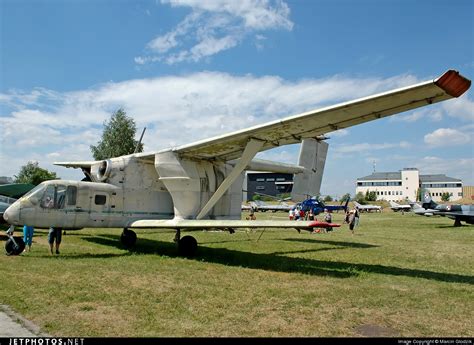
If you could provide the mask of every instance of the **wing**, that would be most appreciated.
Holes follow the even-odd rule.
[[[91,168],[92,165],[97,163],[101,161],[77,161],[75,162],[54,162],[55,165],[58,165],[63,166],[69,168]]]
[[[224,135],[181,146],[173,149],[181,155],[201,159],[213,159],[228,160],[240,158],[250,138],[265,142],[260,151],[267,150],[278,146],[297,143],[306,138],[313,138],[332,131],[345,128],[445,100],[462,95],[470,86],[471,81],[460,75],[457,71],[449,70],[437,79],[371,96],[308,112]]]
[[[246,228],[292,228],[302,230],[312,231],[315,228],[338,227],[341,225],[339,224],[329,223],[317,221],[282,221],[260,220],[184,220],[172,219],[170,220],[140,220],[132,222],[127,226],[130,228],[154,228],[177,229],[223,229]]]

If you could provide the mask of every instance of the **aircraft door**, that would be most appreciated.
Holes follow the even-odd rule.
[[[107,226],[110,220],[110,203],[111,201],[110,194],[106,192],[97,191],[93,191],[91,200],[91,204],[90,208],[91,210],[90,215],[90,219],[92,223],[92,226],[97,227]]]

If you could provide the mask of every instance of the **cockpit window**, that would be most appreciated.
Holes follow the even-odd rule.
[[[54,208],[55,188],[55,186],[53,185],[48,185],[41,199],[41,204],[40,202],[41,207],[50,209]]]
[[[43,191],[45,188],[46,187],[42,184],[41,184],[30,190],[30,191],[23,195],[23,199],[24,198],[34,195],[32,194],[39,194],[38,191]]]
[[[63,209],[67,201],[67,205],[75,205],[76,201],[77,189],[75,186],[55,185],[48,185],[44,191],[41,199],[40,204],[42,208],[53,209]]]

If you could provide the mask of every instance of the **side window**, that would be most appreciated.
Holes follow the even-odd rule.
[[[66,192],[67,205],[72,205],[73,207],[76,203],[77,191],[77,187],[73,186],[68,186]]]
[[[51,209],[54,208],[54,204],[55,188],[53,185],[49,185],[46,189],[41,199],[41,200],[40,204],[42,208],[47,208]]]
[[[56,196],[56,209],[63,209],[65,204],[66,192],[66,186],[63,186],[59,185],[58,187],[57,185]]]
[[[106,203],[106,195],[102,195],[99,194],[95,195],[95,204],[98,205],[105,205]]]

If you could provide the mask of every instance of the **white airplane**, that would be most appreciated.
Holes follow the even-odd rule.
[[[328,146],[320,137],[326,133],[374,120],[460,96],[469,88],[471,82],[456,71],[450,70],[438,78],[410,86],[315,110],[186,145],[153,152],[132,154],[100,161],[60,162],[54,164],[66,167],[82,169],[89,181],[77,181],[55,180],[43,182],[8,208],[3,217],[9,224],[17,226],[26,224],[39,228],[55,227],[65,229],[77,229],[86,227],[109,228],[123,228],[121,240],[128,247],[135,244],[136,234],[131,229],[175,229],[179,252],[191,256],[197,249],[197,241],[191,236],[180,237],[180,230],[217,228],[232,231],[236,228],[295,228],[312,231],[317,225],[316,221],[241,220],[242,189],[244,170],[282,172],[295,174],[292,198],[295,202],[304,200],[308,194],[315,195],[319,192]],[[258,152],[280,146],[302,142],[298,166],[253,159]],[[9,246],[11,254],[18,254],[17,244]],[[10,241],[21,240],[10,235]]]
[[[354,204],[357,209],[361,212],[371,212],[373,211],[380,212],[382,211],[382,207],[377,205],[365,204],[367,205],[362,205],[359,203],[355,201],[353,201]]]
[[[275,212],[280,211],[287,212],[292,209],[295,208],[295,205],[290,205],[285,202],[282,201],[278,204],[269,204],[259,200],[255,201],[251,201],[250,204],[253,210],[259,212],[264,212],[268,211]]]
[[[402,205],[397,203],[393,201],[389,201],[391,208],[394,212],[403,211],[401,212],[406,212],[411,211],[412,207],[409,205]]]

